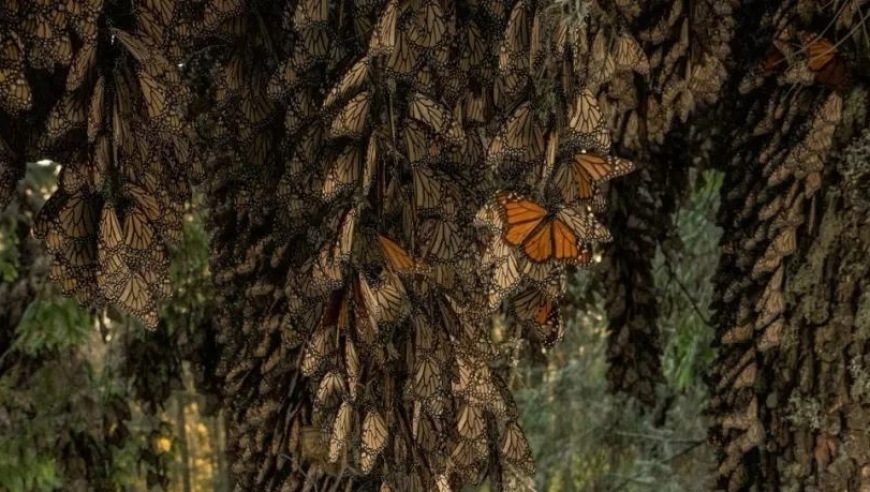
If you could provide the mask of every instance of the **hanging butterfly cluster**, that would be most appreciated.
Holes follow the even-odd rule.
[[[505,303],[535,343],[554,343],[561,335],[557,306],[564,263],[589,263],[592,243],[609,236],[593,215],[604,208],[602,183],[632,170],[634,164],[610,155],[609,134],[588,91],[563,97],[579,114],[564,114],[565,125],[540,127],[551,106],[533,107],[557,91],[529,82],[550,51],[543,5],[532,2],[458,2],[426,1],[332,2],[313,0],[287,5],[262,3],[228,19],[213,35],[233,48],[215,70],[215,89],[219,118],[212,118],[210,131],[230,143],[213,147],[214,160],[228,162],[218,170],[216,196],[232,196],[233,206],[217,207],[217,214],[236,224],[227,237],[215,236],[215,272],[227,305],[255,321],[243,325],[225,361],[229,390],[246,402],[233,411],[237,472],[252,487],[270,489],[305,461],[323,461],[317,466],[378,483],[386,490],[415,490],[427,486],[477,482],[487,471],[493,480],[534,471],[530,454],[507,386],[492,365],[499,357],[490,340],[489,315]],[[296,381],[299,367],[313,395],[311,413],[293,410],[282,396]],[[495,188],[515,190],[498,194],[489,206],[493,236],[480,243],[474,216]],[[315,459],[304,451],[312,431],[328,454]],[[544,134],[553,135],[549,164],[544,153]],[[518,216],[513,212],[528,206],[532,216]],[[558,47],[568,63],[568,42]],[[507,256],[513,258],[514,270],[502,266]],[[287,272],[284,284],[275,272]]]
[[[71,10],[57,2],[42,0],[28,2],[9,0],[0,5],[0,209],[4,208],[10,198],[16,183],[23,176],[25,162],[37,159],[35,140],[44,127],[47,110],[54,105],[63,88],[63,74],[69,69],[74,43],[92,36],[93,10],[89,2],[73,2]]]
[[[183,204],[189,196],[190,167],[196,167],[196,156],[190,151],[190,130],[182,113],[189,97],[175,62],[168,60],[160,48],[165,39],[154,40],[153,16],[168,16],[184,26],[184,20],[173,12],[172,4],[155,0],[138,3],[132,11],[121,11],[115,3],[95,0],[88,2],[70,2],[71,12],[78,13],[85,27],[74,31],[55,24],[45,28],[58,35],[41,43],[48,55],[28,58],[31,63],[56,64],[62,55],[68,58],[61,98],[49,109],[44,130],[35,144],[41,156],[63,164],[58,187],[35,219],[34,232],[52,256],[51,277],[65,293],[96,307],[109,301],[153,329],[157,323],[157,302],[170,296],[167,245],[181,236]],[[53,3],[40,11],[54,22],[71,14]]]
[[[19,29],[2,33],[0,103],[5,115],[40,110],[44,126],[34,139],[14,138],[63,165],[58,188],[35,220],[34,232],[53,257],[51,275],[64,292],[90,304],[114,303],[152,328],[157,324],[157,303],[169,295],[167,245],[178,238],[190,179],[204,177],[199,154],[191,149],[194,116],[198,133],[212,144],[203,152],[216,171],[208,179],[216,206],[213,263],[228,315],[225,319],[227,394],[234,396],[231,444],[237,455],[234,472],[253,489],[276,488],[310,461],[301,446],[310,429],[319,431],[329,456],[316,466],[343,466],[343,474],[380,483],[385,491],[478,482],[487,472],[492,480],[534,473],[531,455],[506,384],[492,365],[500,358],[490,339],[489,315],[506,305],[522,333],[535,343],[552,344],[562,336],[557,307],[565,264],[589,264],[594,243],[611,237],[595,216],[606,209],[604,182],[634,170],[632,162],[610,155],[610,134],[565,25],[557,22],[539,2],[400,0],[249,2],[243,0],[34,2],[4,1],[0,22]],[[55,99],[36,108],[30,70],[52,72]],[[208,73],[209,82],[183,80],[181,69],[189,63]],[[4,165],[0,187],[6,195],[19,168]],[[23,153],[0,144],[0,163],[25,157]],[[204,100],[210,108],[188,110]],[[297,385],[301,373],[309,391]]]
[[[754,68],[741,82],[740,91],[745,94],[759,87],[771,76],[777,75],[779,85],[794,84],[811,85],[816,84],[832,89],[842,94],[848,90],[852,83],[852,72],[834,42],[824,36],[807,31],[799,30],[790,25],[786,25],[777,34],[773,41],[773,46],[765,60]]]
[[[738,90],[745,95],[746,106],[739,109],[747,118],[747,124],[734,131],[735,153],[723,189],[727,189],[719,219],[724,228],[722,260],[715,280],[720,301],[716,307],[720,348],[714,376],[716,394],[710,409],[717,418],[709,436],[724,450],[719,469],[721,488],[740,491],[754,480],[767,480],[764,469],[753,475],[753,452],[763,445],[768,453],[779,452],[765,436],[785,418],[785,406],[764,409],[764,401],[756,390],[759,380],[769,385],[779,382],[778,368],[793,363],[777,354],[793,343],[786,318],[786,294],[791,278],[790,258],[799,253],[801,236],[813,234],[815,205],[826,174],[826,165],[834,145],[834,134],[847,118],[842,94],[849,86],[848,68],[834,46],[823,37],[799,30],[792,24],[791,5],[780,10],[770,19],[776,33],[775,50],[745,75]],[[812,11],[823,15],[824,6],[810,5]],[[829,17],[819,21],[828,24]]]

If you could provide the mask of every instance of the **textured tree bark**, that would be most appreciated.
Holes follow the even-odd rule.
[[[870,486],[870,382],[870,345],[870,242],[870,200],[870,132],[866,131],[845,150],[843,158],[831,163],[824,193],[815,205],[818,222],[812,242],[800,250],[789,264],[790,274],[783,287],[787,306],[783,338],[779,349],[764,355],[761,362],[769,371],[769,389],[764,402],[770,414],[764,464],[767,476],[778,476],[782,490],[813,488],[817,490],[868,490]]]
[[[736,64],[723,99],[734,102],[717,112],[725,138],[714,160],[726,173],[719,219],[724,230],[719,270],[716,277],[718,358],[711,374],[711,441],[720,453],[719,488],[730,490],[865,490],[867,477],[866,398],[861,377],[866,355],[861,287],[867,271],[867,236],[860,228],[866,221],[867,162],[859,157],[867,143],[866,135],[853,143],[844,160],[835,158],[867,123],[867,88],[858,79],[850,89],[821,70],[841,63],[835,55],[824,65],[807,56],[819,34],[802,34],[813,25],[808,19],[842,26],[841,10],[829,17],[822,7],[797,1],[771,6],[745,2],[734,38],[749,41],[733,45]],[[776,61],[778,53],[789,46],[800,46],[781,69]]]

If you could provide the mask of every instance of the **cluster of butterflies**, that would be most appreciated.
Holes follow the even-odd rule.
[[[8,135],[18,147],[9,153],[12,166],[36,155],[62,164],[58,187],[34,220],[34,235],[43,240],[54,260],[49,274],[63,292],[96,307],[110,303],[143,321],[147,327],[156,327],[158,302],[170,296],[168,245],[181,237],[184,205],[190,196],[190,180],[202,175],[202,163],[191,149],[193,133],[183,114],[191,95],[183,83],[178,64],[166,58],[149,19],[160,16],[173,18],[173,3],[154,0],[138,2],[132,12],[122,12],[111,2],[92,0],[84,2],[7,2],[2,11],[4,53],[0,69],[3,74],[0,107],[14,121],[25,121],[34,126],[25,134]],[[37,78],[48,79],[49,83],[31,84]]]
[[[746,93],[761,86],[767,78],[776,75],[781,84],[819,85],[843,94],[852,86],[852,73],[845,59],[834,42],[820,34],[808,31],[798,30],[790,26],[785,26],[778,34],[766,58],[741,81],[740,92]]]
[[[716,275],[720,353],[713,376],[718,393],[710,412],[716,416],[710,434],[724,452],[719,465],[719,481],[723,489],[741,490],[760,479],[752,465],[755,450],[764,444],[760,438],[780,417],[776,412],[760,411],[756,387],[761,375],[776,370],[767,356],[789,344],[789,327],[784,315],[787,309],[786,290],[802,237],[813,236],[816,223],[814,202],[821,188],[836,133],[848,116],[844,101],[853,84],[851,49],[860,22],[861,2],[843,1],[818,3],[800,1],[795,4],[782,4],[769,18],[774,41],[757,65],[740,81],[739,90],[750,108],[746,115],[747,124],[736,133],[732,171],[718,220],[724,226],[722,263]]]
[[[179,237],[191,182],[204,177],[204,161],[239,185],[235,212],[240,223],[263,228],[265,218],[256,215],[268,203],[279,203],[273,234],[285,241],[269,256],[262,241],[246,251],[216,252],[216,263],[234,270],[250,308],[276,296],[264,317],[281,310],[280,324],[263,323],[262,332],[246,331],[262,360],[263,380],[290,348],[299,352],[298,368],[310,383],[313,413],[255,422],[280,421],[264,445],[263,429],[252,429],[244,453],[265,477],[277,464],[257,455],[294,443],[292,419],[320,428],[330,461],[382,480],[382,490],[409,490],[477,482],[488,472],[494,481],[535,470],[508,386],[493,365],[501,357],[490,338],[492,313],[506,309],[517,334],[537,345],[551,345],[563,336],[558,307],[566,265],[590,265],[595,244],[611,238],[597,217],[606,210],[606,182],[633,171],[634,163],[611,154],[610,134],[587,69],[588,59],[575,51],[577,33],[536,1],[383,0],[271,2],[142,0],[124,8],[112,2],[40,2],[15,7],[22,24],[3,37],[0,57],[0,106],[11,115],[40,108],[45,124],[32,147],[63,164],[59,187],[36,218],[34,230],[53,257],[52,277],[65,292],[95,306],[110,302],[156,327],[158,303],[170,294],[167,246]],[[214,45],[232,47],[215,56],[207,95],[214,103],[199,122],[215,145],[197,149],[190,108],[197,96],[179,68],[191,52],[208,54]],[[44,107],[29,93],[28,72],[63,65],[54,100]],[[614,67],[643,66],[637,42],[613,32]],[[262,407],[239,410],[240,435]],[[279,289],[262,289],[263,280],[276,277],[275,270],[287,275]],[[266,385],[260,396],[281,400],[282,388]]]

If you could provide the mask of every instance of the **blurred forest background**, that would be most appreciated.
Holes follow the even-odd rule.
[[[29,222],[56,184],[57,166],[47,162],[30,166],[10,207],[0,216],[0,299],[10,302],[36,296],[21,307],[23,316],[0,359],[0,491],[78,490],[76,484],[101,484],[110,490],[229,491],[222,416],[214,402],[197,391],[187,360],[199,325],[208,322],[210,305],[207,239],[196,197],[188,210],[184,238],[172,251],[173,300],[160,312],[164,322],[156,332],[146,331],[133,319],[111,311],[98,317],[65,298],[47,280],[48,261],[38,243],[29,236]],[[595,268],[573,273],[564,315],[566,333],[563,342],[533,358],[518,356],[510,379],[538,465],[535,488],[543,492],[573,491],[702,490],[712,486],[715,458],[706,444],[705,404],[707,400],[704,369],[713,361],[709,304],[713,295],[711,280],[716,267],[719,230],[714,224],[722,176],[711,170],[691,176],[692,189],[676,216],[678,237],[670,238],[666,254],[658,251],[655,270],[664,352],[662,363],[666,380],[656,388],[657,401],[654,410],[643,412],[631,400],[607,392],[607,334],[601,277]],[[85,453],[105,464],[101,477],[75,476],[77,470],[57,466]],[[519,353],[522,347],[506,347]]]

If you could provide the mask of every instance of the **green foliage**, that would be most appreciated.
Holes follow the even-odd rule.
[[[33,426],[24,426],[16,429],[15,436],[2,435],[6,432],[0,432],[0,490],[12,492],[48,491],[61,489],[62,481],[53,456],[38,447],[34,446]],[[0,395],[7,394],[8,388],[3,388],[5,381],[0,381]]]
[[[601,283],[595,273],[578,275],[573,281],[570,300],[577,310],[565,313],[566,338],[547,353],[546,364],[523,364],[518,367],[516,394],[523,422],[538,465],[536,489],[543,492],[584,491],[680,491],[706,489],[714,458],[706,447],[706,424],[702,415],[707,396],[703,376],[714,355],[710,347],[713,331],[709,323],[713,287],[710,282],[716,267],[719,231],[714,224],[722,177],[720,173],[710,171],[694,176],[695,189],[675,216],[676,234],[658,253],[654,264],[660,311],[659,321],[665,350],[662,362],[666,377],[666,386],[659,389],[659,405],[653,412],[644,413],[621,396],[608,394],[606,378],[607,332]]]
[[[663,363],[664,373],[676,391],[685,391],[699,383],[704,370],[713,361],[714,355],[711,345],[714,332],[709,321],[712,314],[709,306],[713,298],[713,286],[710,280],[714,275],[717,263],[720,232],[715,225],[715,213],[718,208],[719,192],[723,178],[722,172],[708,171],[702,174],[694,173],[695,188],[688,201],[676,214],[675,221],[678,236],[664,245],[663,250],[656,258],[656,281],[661,290],[659,298],[661,305],[660,325],[667,341]]]
[[[27,308],[16,330],[16,338],[13,344],[13,349],[30,356],[35,356],[44,351],[50,351],[79,346],[86,341],[94,325],[93,318],[73,300],[68,298],[55,297],[51,299],[36,299]]]
[[[13,224],[9,222],[0,222],[0,281],[7,282],[12,282],[18,277],[19,262],[18,237],[14,232]]]

